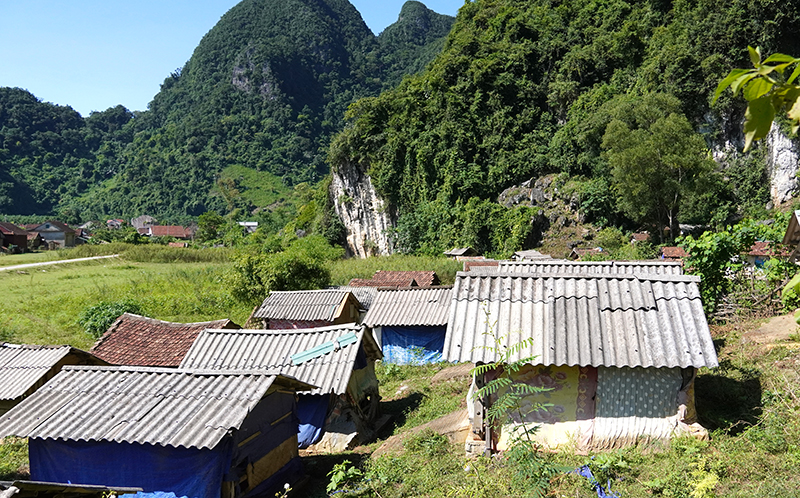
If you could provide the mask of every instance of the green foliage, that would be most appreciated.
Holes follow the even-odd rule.
[[[295,240],[284,250],[277,252],[260,252],[250,248],[241,249],[232,259],[233,264],[226,277],[233,296],[241,302],[253,305],[260,303],[272,291],[314,289],[325,287],[330,284],[330,271],[328,266],[330,262],[343,256],[343,249],[330,246],[323,237],[315,235]]]
[[[753,69],[734,69],[718,84],[714,97],[715,102],[724,90],[730,87],[735,97],[741,90],[748,103],[744,124],[745,142],[745,151],[749,149],[754,140],[759,140],[766,137],[776,116],[784,112],[791,123],[791,133],[795,135],[800,127],[800,85],[795,83],[800,73],[800,59],[779,53],[774,53],[762,61],[761,49],[748,46],[748,50]],[[792,66],[795,67],[787,77],[784,72],[788,73]]]
[[[28,449],[26,440],[22,438],[6,437],[0,443],[0,480],[7,481],[12,481],[20,479],[25,479],[29,477],[26,473],[25,470],[28,465]]]
[[[690,123],[678,110],[680,103],[673,97],[660,94],[650,94],[639,100],[621,99],[614,119],[608,124],[603,140],[603,147],[606,151],[619,204],[624,212],[636,222],[651,224],[660,235],[664,227],[668,227],[677,234],[679,211],[683,197],[695,190],[697,180],[709,174],[713,169],[714,165],[707,152],[706,145],[702,138],[694,132]]]
[[[345,460],[336,464],[328,474],[330,481],[326,489],[329,494],[335,491],[346,492],[364,475],[357,467],[351,467],[351,460]]]
[[[690,235],[679,240],[679,244],[685,249],[689,256],[686,260],[687,273],[701,276],[700,291],[706,313],[713,313],[721,296],[727,293],[735,282],[735,277],[743,268],[741,255],[747,253],[755,240],[772,241],[782,240],[783,236],[782,229],[786,226],[789,212],[778,216],[770,223],[760,223],[748,220],[723,230],[706,232],[696,238]],[[796,265],[775,260],[766,265],[766,282],[773,287],[787,280],[797,271]]]
[[[221,228],[225,226],[226,222],[222,216],[215,212],[209,211],[199,216],[198,221],[198,228],[195,234],[195,240],[200,243],[213,241],[219,238]]]
[[[376,189],[398,212],[398,247],[409,253],[431,254],[460,239],[463,220],[458,217],[468,202],[493,201],[503,189],[548,172],[583,176],[589,180],[579,198],[581,212],[590,221],[623,225],[630,221],[667,225],[683,222],[722,224],[741,204],[748,213],[765,204],[763,184],[755,178],[764,171],[764,158],[752,157],[755,173],[746,181],[713,173],[706,149],[729,142],[733,133],[728,126],[743,108],[729,97],[711,105],[710,83],[724,75],[726,65],[746,61],[740,41],[751,38],[772,49],[791,52],[800,49],[798,38],[791,35],[800,27],[800,14],[785,2],[767,2],[757,5],[745,2],[579,2],[477,0],[462,8],[441,54],[420,74],[408,78],[397,88],[357,102],[348,109],[349,126],[332,140],[328,159],[334,169],[356,165],[368,169]],[[635,103],[652,103],[660,98],[671,105],[649,116],[645,105],[634,123],[624,110],[637,110]],[[476,226],[466,233],[464,239],[495,242]],[[608,137],[609,156],[603,156],[603,138],[610,123],[615,122]],[[510,248],[494,245],[486,253],[503,253]],[[628,203],[616,205],[618,195]],[[494,214],[484,205],[481,212]]]
[[[143,309],[140,303],[132,299],[126,299],[119,301],[102,301],[85,309],[80,315],[78,321],[85,332],[96,338],[102,336],[115,320],[124,313],[143,314]]]

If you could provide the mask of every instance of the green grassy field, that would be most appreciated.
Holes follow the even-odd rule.
[[[57,251],[43,251],[41,252],[36,252],[30,253],[9,255],[0,253],[0,267],[4,267],[25,264],[52,261],[60,259]]]
[[[102,301],[114,301],[131,299],[139,303],[148,315],[162,320],[190,322],[229,318],[242,325],[252,310],[237,303],[227,291],[223,281],[223,274],[227,265],[208,263],[142,263],[114,259],[31,268],[22,271],[0,272],[0,285],[3,290],[3,298],[0,302],[0,340],[19,343],[44,344],[69,344],[83,349],[91,347],[94,339],[83,331],[78,322],[78,316],[85,309]]]

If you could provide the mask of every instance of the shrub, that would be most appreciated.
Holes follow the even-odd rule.
[[[142,314],[142,308],[139,303],[131,299],[125,299],[120,301],[112,302],[103,301],[87,308],[82,312],[79,318],[79,323],[87,333],[98,339],[120,315],[127,312],[129,313]]]

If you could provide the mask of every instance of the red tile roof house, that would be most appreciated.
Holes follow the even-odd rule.
[[[348,285],[355,287],[371,287],[392,288],[415,287],[428,287],[440,285],[440,280],[434,271],[383,271],[379,270],[373,275],[372,279],[352,279]]]
[[[745,259],[749,265],[758,268],[763,267],[764,263],[770,259],[775,258],[786,259],[790,256],[790,252],[780,247],[776,247],[773,242],[765,241],[756,241],[751,247],[749,251],[745,256]]]
[[[18,252],[24,252],[27,248],[27,231],[11,223],[5,222],[0,222],[0,247],[2,247],[3,252],[12,252],[12,246],[18,248]]]
[[[188,240],[193,238],[195,232],[191,227],[173,226],[169,226],[149,225],[138,230],[141,234],[153,237],[173,237],[177,239]]]
[[[187,323],[167,322],[129,313],[123,313],[109,328],[90,350],[91,353],[113,365],[164,367],[178,367],[197,336],[205,329],[240,329],[241,327],[228,319],[205,322]]]
[[[667,261],[677,261],[679,262],[688,257],[688,255],[684,249],[680,247],[676,246],[666,246],[661,248],[660,253],[660,259]]]

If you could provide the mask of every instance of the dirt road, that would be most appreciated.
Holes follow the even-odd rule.
[[[111,258],[115,258],[119,256],[119,253],[114,255],[110,255],[90,257],[73,259],[69,259],[34,263],[23,264],[11,266],[0,267],[0,271],[6,271],[19,270],[28,268],[58,264],[79,262]]]

